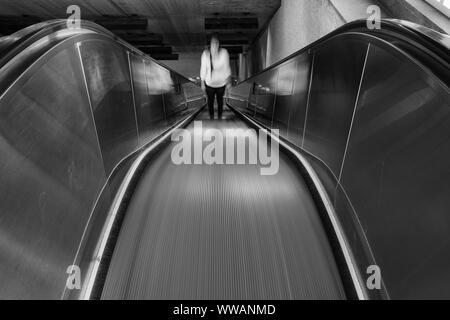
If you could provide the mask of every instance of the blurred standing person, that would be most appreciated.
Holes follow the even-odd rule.
[[[201,66],[200,75],[202,83],[202,88],[206,93],[208,100],[208,105],[210,118],[214,120],[214,105],[215,99],[217,96],[218,112],[218,116],[221,120],[223,111],[223,98],[225,94],[225,90],[230,88],[231,84],[231,73],[230,60],[228,52],[225,48],[220,48],[220,43],[217,35],[213,35],[211,39],[210,50],[205,50],[202,55],[201,60]]]

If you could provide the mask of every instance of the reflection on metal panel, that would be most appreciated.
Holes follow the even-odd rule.
[[[71,46],[35,68],[27,74],[21,85],[13,88],[0,102],[0,204],[0,268],[1,298],[59,298],[66,280],[66,269],[72,262],[92,207],[106,179],[90,108],[83,84],[81,68],[75,47]]]
[[[168,87],[171,80],[169,71],[164,69],[153,61],[146,61],[145,68],[148,92],[148,98],[151,106],[149,110],[140,110],[139,118],[146,128],[151,128],[155,127],[157,132],[161,133],[166,125],[165,120],[165,110],[163,93],[168,90]],[[163,122],[162,126],[156,125]]]
[[[304,139],[304,148],[325,161],[335,174],[339,175],[353,113],[360,83],[367,50],[367,44],[347,37],[334,39],[316,50],[314,72],[310,96],[310,104],[307,115],[306,132]]]
[[[87,41],[81,45],[81,53],[93,109],[97,129],[107,174],[109,174],[117,163],[127,155],[137,148],[137,132],[130,78],[129,74],[127,57],[125,51],[120,47],[104,41]]]
[[[146,69],[147,73],[147,80],[149,92],[150,95],[154,95],[163,94],[172,90],[173,86],[173,81],[170,75],[170,71],[162,67],[153,61],[149,61]]]
[[[128,162],[120,162],[137,150],[137,122],[148,125],[141,127],[155,135],[168,128],[165,120],[162,94],[166,91],[158,93],[160,99],[154,99],[152,87],[148,85],[149,73],[140,68],[129,69],[127,50],[133,50],[114,40],[94,26],[93,31],[73,31],[72,37],[53,37],[52,32],[58,33],[60,29],[44,30],[45,38],[35,37],[38,43],[49,42],[38,50],[23,52],[1,69],[0,122],[0,258],[0,298],[58,298],[72,296],[65,288],[67,277],[67,267],[75,263],[84,268],[89,265],[109,208],[108,203],[112,198],[118,170],[126,171]],[[156,90],[162,91],[172,79],[169,72],[142,54],[139,59],[147,59],[145,66],[152,65],[167,77],[157,77],[160,81]],[[178,119],[188,114],[181,112],[172,116]],[[138,120],[135,115],[134,102],[138,105]],[[115,166],[119,169],[109,176]]]
[[[272,127],[279,130],[281,135],[287,136],[288,127],[290,112],[290,105],[286,102],[291,101],[294,90],[295,73],[296,65],[296,61],[289,61],[279,67],[279,71],[277,79],[276,89],[276,93],[275,106],[274,104]]]
[[[249,102],[248,103],[250,92],[252,88],[251,84],[248,82],[243,82],[245,83],[241,83],[239,86],[233,87],[231,88],[230,92],[229,103],[231,103],[234,107],[239,109],[240,111],[249,115],[252,116],[254,115],[254,110],[250,115]]]
[[[303,142],[303,136],[305,128],[305,123],[308,104],[309,91],[311,82],[311,75],[313,59],[312,54],[306,53],[294,59],[296,62],[295,69],[293,93],[292,96],[280,97],[277,101],[277,107],[284,104],[288,105],[289,114],[288,131],[287,135],[288,139],[297,145],[301,146]]]
[[[140,146],[144,145],[153,139],[162,132],[164,125],[165,127],[162,104],[162,100],[157,103],[153,103],[148,89],[146,75],[147,64],[146,64],[144,59],[135,55],[130,55],[131,68],[133,77],[134,94],[136,103],[136,110],[138,125],[140,140]]]
[[[450,107],[449,94],[432,78],[426,75],[416,66],[399,54],[388,52],[387,47],[379,43],[371,46],[365,79],[361,92],[361,98],[357,110],[343,173],[342,182],[359,216],[375,255],[382,270],[391,298],[410,299],[449,297],[450,291],[448,287],[450,263],[450,218],[448,212],[450,205],[450,168],[448,162],[450,155]]]
[[[277,87],[278,73],[278,69],[274,70],[271,70],[257,77],[254,81],[253,88],[251,94],[252,97],[254,97],[256,119],[263,123],[263,124],[271,126],[273,117],[276,98]]]
[[[174,124],[175,120],[173,116],[187,108],[186,100],[182,89],[181,82],[179,78],[175,73],[171,72],[170,74],[171,80],[171,86],[169,91],[164,93],[164,99],[166,118],[169,125]]]
[[[203,90],[199,87],[193,83],[186,81],[182,83],[182,89],[184,92],[186,100],[187,100],[188,108],[197,108],[203,106],[206,102],[206,101]]]

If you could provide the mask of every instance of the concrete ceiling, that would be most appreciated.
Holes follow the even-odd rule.
[[[131,43],[137,45],[141,42],[142,49],[149,50],[157,56],[185,52],[197,52],[202,50],[205,44],[208,33],[217,32],[221,35],[232,52],[239,53],[251,41],[279,7],[281,0],[0,0],[0,34],[5,35],[34,22],[51,19],[67,17],[66,10],[69,5],[75,4],[80,6],[82,19],[95,20]],[[150,40],[143,43],[138,40]]]

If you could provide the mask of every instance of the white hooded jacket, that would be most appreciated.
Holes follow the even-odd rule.
[[[205,50],[202,55],[201,60],[201,67],[200,74],[201,80],[205,82],[209,87],[218,88],[225,86],[228,82],[231,75],[230,61],[228,51],[225,49],[221,48],[217,56],[212,58],[213,69],[211,73],[211,56],[209,50]]]

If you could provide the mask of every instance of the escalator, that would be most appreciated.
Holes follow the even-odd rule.
[[[66,30],[65,21],[58,20],[32,27],[0,43],[0,175],[0,238],[0,298],[101,299],[388,299],[450,297],[450,291],[441,281],[448,278],[449,257],[443,254],[450,244],[448,185],[448,130],[450,122],[449,38],[412,24],[396,21],[384,21],[381,30],[366,30],[364,21],[351,23],[266,70],[234,86],[229,94],[223,120],[209,120],[204,109],[206,99],[198,86],[92,23],[83,22],[80,29]],[[250,128],[270,136],[269,145],[276,144],[280,148],[278,173],[272,176],[261,175],[261,165],[175,165],[171,157],[176,143],[170,140],[175,131],[184,128],[195,137],[194,121],[202,121],[203,133],[213,128],[226,137],[230,129],[241,134]],[[371,266],[381,269],[380,288],[366,287]],[[81,287],[73,289],[66,284],[76,265],[81,271]],[[249,154],[255,140],[248,139]]]
[[[334,258],[317,210],[308,188],[294,162],[284,154],[280,155],[279,173],[273,176],[261,176],[259,165],[175,165],[170,158],[174,143],[167,147],[151,161],[143,174],[130,202],[112,258],[101,298],[106,299],[217,299],[271,300],[286,299],[344,299],[345,293]],[[248,126],[231,111],[226,112],[223,120],[210,121],[207,110],[203,112],[194,120],[202,122],[204,132],[211,128],[220,130],[239,129],[247,130]],[[187,128],[193,133],[193,124]]]

